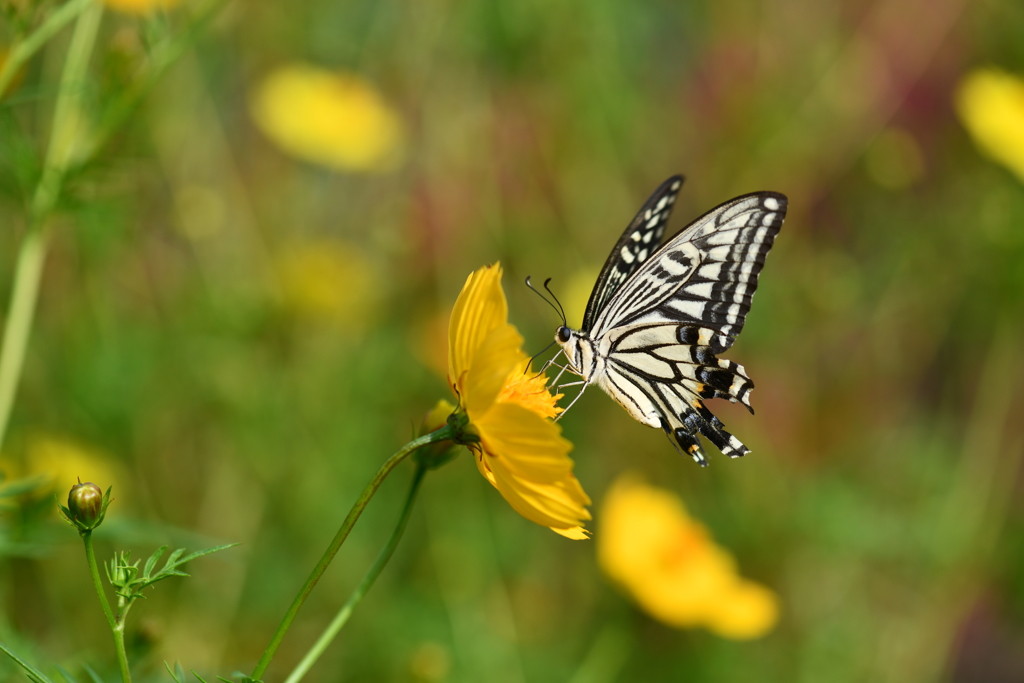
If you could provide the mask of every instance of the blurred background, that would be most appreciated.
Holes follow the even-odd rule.
[[[511,313],[532,354],[549,342],[559,320],[521,281],[549,277],[576,325],[608,250],[653,188],[675,172],[687,175],[670,230],[740,193],[773,189],[790,197],[789,216],[770,256],[742,337],[725,356],[744,365],[753,379],[755,415],[717,400],[709,406],[754,453],[700,468],[598,391],[588,392],[562,422],[582,484],[594,501],[593,541],[571,542],[514,514],[465,454],[429,476],[396,556],[308,681],[558,681],[1024,681],[1024,504],[1022,500],[1024,369],[1024,5],[1008,0],[620,2],[387,2],[227,3],[96,154],[68,177],[55,218],[32,337],[0,461],[7,482],[42,473],[49,483],[0,507],[0,639],[42,666],[88,664],[113,679],[113,658],[76,536],[53,510],[77,476],[114,488],[115,502],[97,538],[101,559],[122,548],[144,558],[157,546],[242,545],[191,564],[192,578],[161,583],[132,613],[131,646],[140,679],[167,680],[164,659],[209,676],[251,670],[284,610],[372,474],[449,391],[444,378],[446,319],[468,273],[500,260]],[[627,470],[676,494],[746,576],[777,594],[780,616],[762,638],[735,641],[703,628],[675,629],[645,614],[596,564],[604,492]],[[14,267],[71,31],[66,28],[25,65],[0,102],[0,301],[7,316]],[[282,679],[358,582],[394,525],[413,468],[407,463],[385,483],[286,639],[266,679]],[[124,0],[104,13],[83,99],[87,122],[147,63],[152,31],[185,31],[197,7],[189,0],[143,15]],[[0,48],[59,6],[20,0],[5,7]],[[3,659],[0,680],[24,680]]]

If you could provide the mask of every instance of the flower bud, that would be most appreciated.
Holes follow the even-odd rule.
[[[79,483],[72,487],[69,493],[67,507],[59,506],[64,519],[82,533],[88,532],[102,524],[107,507],[111,501],[109,488],[105,494],[99,486],[91,482],[82,483],[79,479]]]
[[[77,484],[71,488],[68,498],[68,508],[71,512],[72,519],[77,522],[80,528],[91,529],[100,523],[103,506],[103,492],[99,486],[91,482]]]

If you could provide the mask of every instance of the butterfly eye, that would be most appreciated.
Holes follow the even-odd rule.
[[[562,343],[566,343],[570,340],[571,336],[571,330],[566,326],[560,326],[556,333],[556,337],[558,341]]]

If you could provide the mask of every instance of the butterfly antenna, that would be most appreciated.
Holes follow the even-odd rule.
[[[563,326],[567,325],[567,318],[563,307],[558,299],[549,287],[549,284],[552,278],[547,278],[544,283],[544,288],[551,296],[558,305],[559,312],[561,316]]]
[[[561,316],[563,325],[565,325],[566,321],[564,313],[561,309],[561,304],[556,308],[554,304],[534,287],[531,282],[531,276],[527,276],[525,282],[527,287],[534,291],[539,296]],[[547,282],[549,282],[551,278],[545,281],[545,289],[547,289]]]

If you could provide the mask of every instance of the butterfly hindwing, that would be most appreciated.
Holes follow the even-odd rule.
[[[668,220],[684,178],[678,174],[665,181],[649,198],[631,222],[612,250],[600,273],[587,305],[581,330],[589,330],[598,312],[602,310],[621,285],[631,277],[657,250],[661,243]]]

